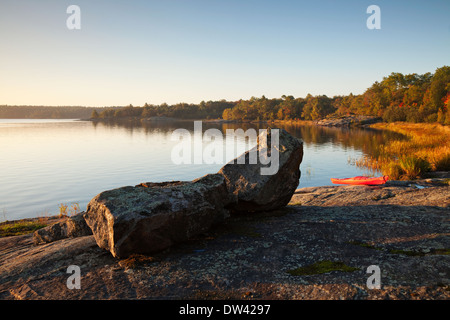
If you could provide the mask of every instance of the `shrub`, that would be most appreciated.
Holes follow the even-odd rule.
[[[402,170],[404,174],[403,178],[410,179],[414,179],[419,178],[425,173],[431,170],[430,164],[427,160],[414,156],[404,156],[399,159],[399,165]]]
[[[450,171],[450,153],[446,154],[441,157],[434,162],[434,166],[436,171]]]
[[[383,176],[384,175],[389,176],[389,179],[392,180],[400,180],[404,174],[404,172],[398,163],[392,162],[390,163],[388,163],[382,167]]]
[[[400,123],[382,124],[380,123],[370,126],[377,129],[387,129],[404,135],[407,139],[393,139],[389,141],[384,145],[380,145],[377,151],[370,156],[356,162],[357,165],[379,170],[385,175],[389,176],[391,180],[406,179],[413,179],[421,176],[428,171],[450,171],[450,127],[437,124],[424,124]]]
[[[80,207],[78,203],[75,203],[69,206],[68,204],[60,203],[58,207],[59,209],[59,216],[60,218],[68,216],[72,216],[78,214],[80,211],[81,213]]]
[[[67,213],[68,205],[61,203],[61,205],[60,203],[58,207],[59,209],[59,216],[62,217],[67,216]]]

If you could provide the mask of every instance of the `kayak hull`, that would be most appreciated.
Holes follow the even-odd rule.
[[[379,177],[374,177],[356,176],[356,177],[340,179],[336,178],[331,178],[332,183],[337,184],[362,185],[380,185],[385,184],[388,179],[388,177],[387,176]]]

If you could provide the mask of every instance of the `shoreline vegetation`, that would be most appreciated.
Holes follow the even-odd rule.
[[[395,122],[397,123],[377,123],[369,126],[372,128],[382,130],[389,130],[403,135],[406,139],[398,140],[391,140],[385,145],[378,146],[378,149],[374,155],[364,157],[356,161],[356,165],[381,171],[385,175],[389,176],[391,180],[412,180],[427,177],[431,172],[450,171],[450,127],[435,123],[436,124],[423,123],[419,124],[413,123]]]
[[[12,236],[26,235],[27,234],[32,233],[39,229],[43,228],[49,225],[63,220],[67,218],[75,216],[82,212],[78,203],[70,204],[61,203],[59,206],[59,214],[53,215],[42,215],[38,217],[34,218],[27,218],[12,220],[8,220],[7,216],[5,211],[3,211],[3,221],[0,222],[0,238]]]
[[[0,239],[5,237],[18,236],[29,234],[34,232],[39,229],[43,228],[49,225],[65,219],[65,217],[61,217],[58,215],[53,216],[42,217],[32,218],[27,218],[15,220],[7,220],[0,223]]]

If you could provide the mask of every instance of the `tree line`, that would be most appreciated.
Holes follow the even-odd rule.
[[[438,122],[444,124],[450,124],[450,67],[444,66],[436,69],[435,73],[413,74],[392,73],[388,76],[384,77],[381,82],[376,82],[363,93],[358,95],[333,96],[319,95],[314,96],[310,94],[303,98],[296,98],[291,95],[284,95],[279,98],[253,97],[247,100],[231,101],[222,100],[216,101],[203,101],[198,104],[181,103],[170,105],[166,103],[156,105],[145,103],[142,107],[136,106],[95,108],[91,107],[64,107],[0,106],[0,118],[88,118],[100,120],[117,120],[127,118],[133,118],[138,119],[156,117],[166,117],[188,119],[260,120],[317,120],[329,117],[339,117],[351,115],[361,115],[381,117],[386,122],[400,121],[415,122]]]
[[[283,96],[279,99],[255,98],[253,97],[249,100],[241,100],[232,108],[224,110],[223,119],[275,120],[317,120],[333,116],[362,115],[381,117],[386,122],[400,121],[415,122],[438,122],[444,124],[450,124],[450,67],[446,66],[437,69],[435,73],[411,74],[392,73],[380,82],[376,82],[361,95],[353,95],[328,97],[324,95],[313,96],[309,94],[304,98],[295,98],[291,96]]]
[[[60,106],[56,107],[44,106],[20,106],[0,105],[0,118],[7,119],[89,119],[93,111],[102,109],[100,108],[89,107],[75,106]]]
[[[198,104],[178,103],[179,104],[169,105],[166,102],[160,105],[156,105],[145,103],[145,105],[141,107],[136,107],[131,104],[122,108],[106,108],[100,111],[94,110],[91,115],[91,118],[101,120],[129,118],[141,118],[162,117],[191,119],[214,119],[221,118],[225,109],[234,107],[236,103],[223,100],[218,101],[203,101]]]
[[[400,121],[415,122],[438,122],[444,124],[450,124],[450,67],[445,66],[437,69],[435,73],[413,74],[392,73],[380,82],[376,82],[363,93],[359,95],[334,96],[318,95],[314,96],[310,94],[303,98],[296,98],[291,95],[284,95],[279,98],[253,97],[249,99],[230,102],[225,100],[202,102],[198,104],[181,103],[173,105],[150,105],[146,104],[142,107],[136,107],[130,106],[115,110],[105,110],[100,113],[94,112],[91,117],[99,119],[115,119],[127,117],[146,118],[160,116],[189,119],[214,119],[221,118],[227,120],[318,120],[328,117],[339,117],[351,115],[360,115],[381,117],[386,122]]]

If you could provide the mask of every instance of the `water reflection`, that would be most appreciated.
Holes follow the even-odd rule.
[[[245,131],[249,129],[265,129],[269,127],[275,128],[276,127],[284,129],[294,136],[302,139],[305,145],[324,146],[339,146],[345,149],[350,148],[362,151],[366,155],[376,155],[380,146],[384,145],[386,141],[394,139],[400,140],[404,137],[401,134],[394,132],[369,128],[363,128],[353,127],[349,128],[331,127],[300,124],[277,124],[261,122],[227,123],[202,121],[202,131],[213,128],[221,131],[225,137],[227,129],[231,130],[242,129]],[[148,135],[156,134],[163,134],[169,138],[173,131],[179,128],[187,129],[190,133],[194,131],[194,121],[189,121],[111,121],[107,122],[92,122],[93,127],[102,126],[109,128],[123,128],[131,135],[135,132],[144,133]]]
[[[152,122],[128,121],[116,122],[54,121],[18,121],[0,120],[0,207],[1,219],[11,219],[56,214],[60,203],[78,203],[83,210],[89,201],[99,192],[118,187],[152,181],[191,180],[209,173],[216,173],[229,159],[224,159],[224,163],[202,164],[188,164],[176,165],[171,159],[171,152],[176,144],[171,138],[173,131],[182,128],[192,132],[194,128],[194,121],[170,121]],[[364,174],[376,174],[351,165],[348,160],[372,154],[389,139],[398,138],[398,134],[370,129],[350,128],[345,129],[286,124],[269,126],[282,128],[304,141],[304,156],[300,167],[302,174],[299,187],[330,185],[330,177],[341,178]],[[220,130],[225,135],[228,129],[267,129],[268,123],[217,123],[203,121],[202,132],[212,128]],[[240,139],[236,151],[236,157],[257,142],[250,139]]]
[[[381,173],[379,171],[354,167],[354,161],[364,156],[377,156],[381,146],[387,141],[393,139],[401,140],[403,135],[393,132],[368,128],[347,128],[329,127],[300,124],[288,124],[256,122],[230,123],[224,122],[202,121],[202,132],[212,128],[220,130],[225,138],[227,130],[234,130],[241,129],[245,131],[249,129],[265,129],[270,126],[284,129],[294,136],[304,140],[304,157],[301,166],[302,176],[300,186],[330,185],[330,177],[338,177],[342,178],[357,175],[376,175]],[[93,123],[94,126],[102,126],[112,128],[123,128],[131,135],[137,132],[149,135],[161,134],[168,140],[173,131],[180,128],[186,129],[190,132],[194,132],[194,121],[179,121],[120,121]],[[254,145],[257,141],[240,141],[248,143],[239,147],[234,155],[237,156]],[[235,157],[224,161],[225,163]]]

